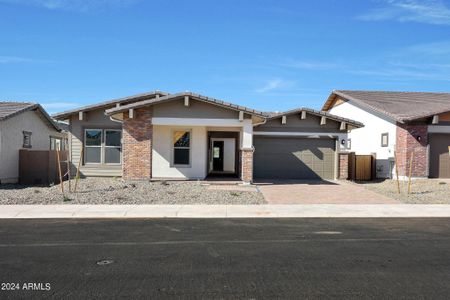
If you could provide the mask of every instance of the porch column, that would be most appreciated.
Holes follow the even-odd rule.
[[[241,180],[246,183],[251,183],[253,180],[253,151],[254,153],[253,144],[253,125],[251,119],[245,119],[242,130],[241,149],[240,153],[241,155],[240,159],[241,163]]]
[[[143,108],[134,111],[134,115],[131,119],[126,111],[124,114],[123,127],[123,179],[128,180],[149,180],[151,177],[151,163],[153,127],[152,124],[152,113],[151,108]]]

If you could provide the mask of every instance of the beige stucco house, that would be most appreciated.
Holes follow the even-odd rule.
[[[0,102],[0,183],[14,183],[18,182],[19,172],[19,149],[42,150],[47,150],[54,149],[63,145],[65,137],[58,125],[54,122],[40,105],[33,103],[11,102]]]
[[[345,142],[351,129],[362,127],[363,123],[306,108],[302,108],[280,113],[267,113],[189,92],[172,94],[156,91],[104,102],[56,114],[52,117],[69,122],[69,144],[71,161],[75,167],[81,159],[81,173],[85,176],[120,176],[126,179],[204,179],[209,177],[224,176],[234,177],[245,182],[266,178],[275,179],[335,179],[338,175],[338,153],[345,148]]]

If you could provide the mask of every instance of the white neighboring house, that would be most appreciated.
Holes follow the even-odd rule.
[[[348,136],[347,150],[358,155],[376,154],[376,173],[378,178],[392,178],[395,174],[395,161],[394,154],[396,152],[399,177],[404,178],[409,175],[410,161],[413,156],[412,177],[450,178],[450,93],[408,92],[364,91],[335,90],[331,94],[324,105],[322,110],[332,114],[362,122],[366,126],[351,131]]]
[[[18,102],[0,102],[0,183],[14,183],[18,182],[19,172],[19,149],[42,150],[53,150],[57,148],[61,149],[64,148],[66,136],[57,125],[39,104]]]

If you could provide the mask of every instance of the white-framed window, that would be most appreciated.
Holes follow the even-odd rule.
[[[349,138],[347,141],[347,150],[351,150],[351,144],[352,140]]]
[[[23,148],[32,148],[32,143],[31,138],[32,132],[27,131],[23,131]]]
[[[63,138],[60,137],[50,136],[50,150],[64,150],[66,149],[66,145],[67,141]]]
[[[172,134],[173,140],[173,165],[178,166],[189,166],[191,157],[191,130],[180,130],[176,129],[178,130],[173,130]]]
[[[382,133],[381,136],[381,147],[388,147],[389,143],[389,134],[387,133]]]
[[[119,129],[85,129],[84,150],[84,164],[121,164],[122,156],[122,131]]]
[[[84,162],[87,164],[101,164],[103,160],[102,157],[102,144],[103,130],[99,129],[85,129],[85,137],[84,141],[85,145],[84,154]]]
[[[104,163],[107,164],[120,164],[121,162],[122,142],[121,144],[122,134],[122,130],[107,129],[103,132],[105,132],[105,138]]]

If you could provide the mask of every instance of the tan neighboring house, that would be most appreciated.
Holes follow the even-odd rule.
[[[339,166],[338,153],[343,149],[349,132],[353,129],[363,127],[362,123],[327,113],[304,108],[278,113],[265,113],[250,108],[189,92],[173,94],[156,91],[148,93],[117,99],[56,114],[53,117],[59,120],[66,120],[69,124],[69,144],[71,161],[75,167],[81,159],[81,173],[85,176],[120,176],[128,180],[173,179],[204,179],[210,176],[230,176],[248,183],[255,179],[337,179]]]
[[[11,102],[0,102],[0,183],[14,183],[18,182],[19,172],[19,149],[42,150],[48,150],[63,146],[66,136],[40,105],[33,103]]]
[[[399,178],[405,178],[409,175],[410,161],[413,156],[412,177],[450,178],[450,93],[409,92],[369,91],[335,90],[330,95],[322,109],[333,114],[363,122],[365,126],[348,134],[351,143],[347,145],[347,150],[363,155],[368,154],[376,154],[376,170],[378,178],[392,178],[395,174],[395,152],[397,157]]]

